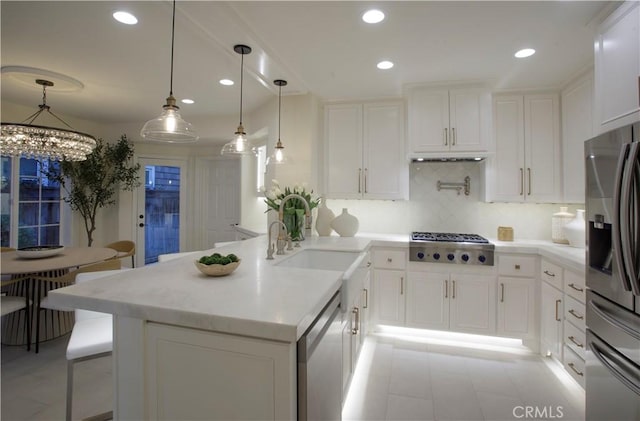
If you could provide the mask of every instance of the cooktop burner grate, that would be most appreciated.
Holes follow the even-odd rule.
[[[412,241],[437,242],[456,242],[460,243],[462,242],[469,243],[486,244],[490,242],[485,238],[476,234],[448,233],[426,232],[413,232],[411,237]]]

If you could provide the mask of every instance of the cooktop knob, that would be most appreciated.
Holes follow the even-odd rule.
[[[426,255],[422,252],[418,252],[417,255],[418,259],[423,260],[425,256]]]
[[[455,257],[455,255],[451,253],[450,252],[447,256],[447,258],[449,261],[453,261]]]
[[[478,260],[482,263],[484,263],[486,261],[486,257],[484,255],[480,255],[478,258]]]
[[[467,254],[463,254],[461,257],[464,262],[468,262],[469,260],[469,255]]]
[[[434,260],[439,260],[441,256],[440,255],[439,253],[434,253],[433,256]]]

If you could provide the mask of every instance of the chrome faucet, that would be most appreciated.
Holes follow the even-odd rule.
[[[302,196],[298,194],[289,194],[282,199],[279,207],[278,220],[282,222],[284,221],[284,206],[287,201],[291,199],[299,199],[303,202],[305,209],[305,223],[304,232],[305,236],[311,236],[311,230],[312,220],[311,211],[309,205],[306,199]]]
[[[268,233],[268,239],[267,260],[273,260],[274,246],[271,241],[272,226],[277,224],[281,225],[276,243],[277,250],[276,253],[278,255],[285,255],[284,248],[286,242],[286,238],[290,238],[288,235],[286,225],[281,220],[277,220],[272,222],[269,226]],[[281,235],[283,229],[284,231],[284,237]],[[293,248],[289,248],[290,250]]]

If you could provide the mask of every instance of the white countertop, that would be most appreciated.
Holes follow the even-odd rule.
[[[223,277],[207,277],[201,274],[194,265],[194,256],[189,256],[128,271],[105,278],[51,291],[49,295],[52,304],[98,311],[157,322],[289,342],[297,341],[331,297],[339,290],[342,284],[342,272],[326,270],[314,270],[273,266],[278,262],[300,249],[289,252],[284,256],[275,256],[274,260],[266,260],[267,237],[262,236],[216,248],[221,254],[235,253],[243,262],[233,274]],[[408,247],[410,235],[376,234],[363,233],[351,238],[332,237],[311,237],[301,243],[302,249],[307,248],[346,251],[363,251],[371,246],[392,247]],[[584,272],[585,250],[543,241],[527,241],[505,242],[491,240],[496,246],[496,251],[539,254],[578,271]],[[203,251],[201,255],[213,254],[212,249]]]

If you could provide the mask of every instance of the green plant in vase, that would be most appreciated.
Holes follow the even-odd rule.
[[[289,187],[281,188],[277,180],[272,180],[272,186],[265,194],[266,198],[264,201],[268,207],[267,212],[272,210],[279,211],[283,199],[290,194],[297,194],[305,200],[295,197],[290,199],[285,203],[283,221],[292,240],[297,241],[304,240],[304,231],[305,209],[304,200],[308,205],[310,210],[318,206],[320,199],[318,198],[312,199],[313,190],[307,191],[307,183],[297,184],[292,188]]]

